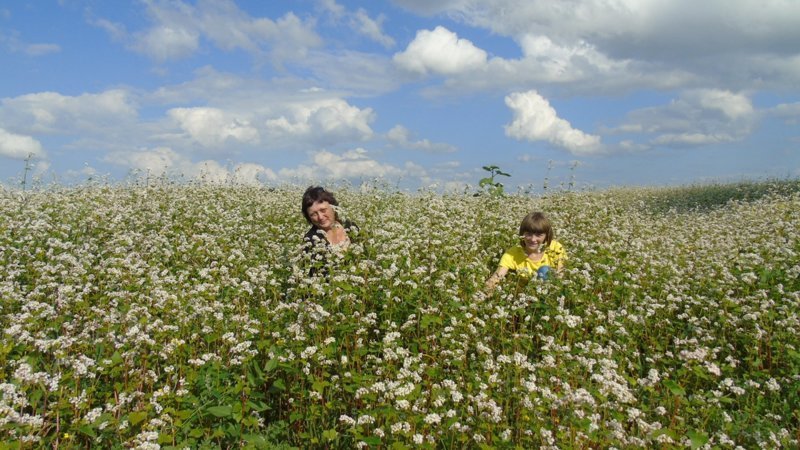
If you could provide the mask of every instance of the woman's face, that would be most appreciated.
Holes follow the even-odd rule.
[[[333,207],[326,201],[318,201],[313,204],[307,209],[307,213],[312,224],[324,230],[327,230],[331,228],[335,222],[335,213]]]

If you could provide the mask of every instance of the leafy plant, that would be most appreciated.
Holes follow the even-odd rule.
[[[484,190],[487,194],[497,197],[504,195],[504,185],[494,178],[501,176],[510,177],[510,174],[501,171],[499,167],[495,165],[490,165],[488,166],[483,166],[482,169],[490,173],[488,176],[479,180],[479,187]]]

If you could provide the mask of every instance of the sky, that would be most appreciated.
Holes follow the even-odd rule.
[[[119,0],[0,0],[0,183],[17,186],[24,182],[70,184],[96,180],[122,181],[150,177],[246,184],[376,183],[404,189],[465,189],[489,174],[483,167],[493,165],[511,176],[497,176],[509,191],[563,187],[586,188],[699,184],[799,177],[800,165],[800,0],[425,0],[359,1],[327,0]]]

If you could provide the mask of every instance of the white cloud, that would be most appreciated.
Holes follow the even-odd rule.
[[[502,86],[517,90],[521,83],[552,83],[580,93],[622,92],[634,89],[666,89],[715,85],[730,90],[746,89],[757,79],[760,86],[794,89],[800,82],[800,50],[796,43],[800,41],[800,1],[745,2],[676,0],[672,1],[650,0],[588,0],[561,2],[546,0],[452,0],[429,5],[417,0],[396,0],[399,5],[423,14],[438,14],[513,40],[519,44],[524,56],[518,59],[492,58],[486,71],[466,79],[446,80],[448,88],[495,89]],[[422,73],[425,64],[408,61],[407,65]]]
[[[16,53],[23,53],[29,56],[40,56],[52,53],[56,53],[61,51],[61,45],[50,43],[30,43],[24,42],[19,38],[18,33],[12,33],[7,35],[0,32],[0,43],[10,51]]]
[[[679,146],[690,146],[692,147],[730,142],[736,140],[732,135],[722,133],[718,134],[692,133],[666,133],[658,136],[652,140],[652,144],[656,145]]]
[[[209,147],[219,146],[228,140],[254,144],[259,142],[259,131],[251,125],[248,120],[231,117],[223,111],[216,108],[198,107],[196,108],[175,108],[168,111],[168,115],[179,123],[180,128],[189,134],[192,139],[204,146]]]
[[[559,117],[548,101],[536,92],[532,91],[513,93],[505,98],[506,105],[514,112],[514,120],[504,128],[507,136],[520,140],[539,141],[546,141],[556,146],[567,150],[571,153],[578,155],[586,155],[596,153],[602,150],[600,138],[573,128],[569,122]]]
[[[448,75],[453,75],[468,71],[473,71],[485,68],[487,61],[487,53],[473,45],[471,41],[464,39],[459,39],[457,35],[444,27],[438,26],[433,31],[425,30],[418,31],[416,37],[403,52],[395,54],[393,58],[398,66],[408,71],[425,75],[429,73]]]
[[[704,90],[697,90],[688,92],[687,94],[696,96],[696,103],[701,107],[708,110],[717,110],[729,119],[734,120],[753,117],[754,109],[749,98],[742,94],[716,89],[706,89]]]
[[[652,135],[650,145],[683,146],[698,146],[739,141],[746,137],[751,133],[762,114],[754,108],[749,97],[745,94],[715,89],[694,89],[683,92],[680,97],[664,106],[639,109],[628,114],[628,121],[617,129],[629,133],[640,133]]]
[[[385,14],[378,14],[374,20],[364,8],[359,8],[354,12],[348,12],[346,8],[335,1],[337,0],[318,0],[318,4],[320,9],[330,14],[335,24],[346,23],[350,29],[380,44],[386,48],[392,48],[395,44],[395,40],[383,31],[383,23],[386,19]]]
[[[331,91],[318,87],[316,80],[306,81],[294,78],[278,79],[263,79],[218,72],[212,68],[205,67],[198,70],[196,78],[181,84],[164,86],[150,94],[142,95],[142,101],[170,105],[201,104],[224,111],[226,115],[247,122],[259,131],[261,145],[284,148],[298,144],[330,145],[354,140],[360,142],[372,138],[371,124],[376,118],[376,112],[370,108],[362,108],[349,104],[340,91]],[[331,58],[327,67],[341,71],[341,77],[348,77],[347,82],[360,89],[370,82],[383,84],[389,75],[381,78],[380,74],[368,72],[375,66],[368,61],[356,61],[343,57],[344,62]],[[328,120],[326,126],[318,126],[316,121],[332,115],[339,119]],[[386,86],[379,86],[378,91],[387,91]]]
[[[618,74],[628,69],[628,61],[615,61],[597,50],[591,43],[581,40],[576,42],[556,43],[549,36],[534,34],[525,34],[518,39],[524,56],[521,60],[507,62],[514,65],[519,77],[525,73],[527,68],[533,70],[537,79],[561,83],[592,78],[596,76]]]
[[[546,0],[456,0],[436,2],[437,11],[431,11],[429,6],[418,0],[395,0],[398,4],[422,13],[442,13],[472,25],[488,29],[499,35],[517,37],[530,33],[550,36],[561,42],[585,40],[595,42],[604,53],[637,58],[647,55],[652,58],[679,56],[679,51],[688,52],[690,56],[700,53],[714,53],[721,50],[743,50],[743,44],[779,52],[797,52],[795,44],[800,36],[800,31],[796,25],[800,12],[800,4],[792,1],[750,2],[732,2],[724,0],[708,0],[700,3],[690,0],[621,0],[610,2],[606,0],[584,0],[565,3]]]
[[[279,173],[281,177],[289,179],[294,178],[299,178],[307,180],[334,180],[381,177],[398,177],[404,174],[403,170],[389,164],[383,164],[369,157],[366,150],[360,148],[353,150],[347,151],[340,155],[325,150],[314,153],[311,165],[301,165],[293,169],[281,169]]]
[[[121,42],[125,42],[128,38],[128,33],[125,25],[102,18],[90,18],[88,23],[106,31],[114,41]]]
[[[146,173],[150,176],[156,177],[163,176],[183,176],[212,183],[223,183],[232,182],[242,184],[258,184],[262,182],[276,180],[276,175],[272,170],[258,164],[250,163],[242,163],[230,168],[224,166],[214,160],[203,160],[195,162],[167,147],[158,148],[129,152],[116,152],[108,155],[105,160],[110,163]]]
[[[41,158],[45,156],[41,143],[32,137],[18,134],[12,133],[0,127],[0,156],[16,159],[25,159],[31,156],[35,158]]]
[[[327,99],[303,103],[297,103],[286,105],[288,112],[280,117],[269,119],[265,123],[268,134],[275,138],[296,138],[324,143],[345,140],[365,140],[372,137],[373,132],[369,124],[374,120],[375,115],[371,108],[360,109],[340,99]]]
[[[359,8],[353,17],[353,28],[361,34],[366,36],[387,48],[391,48],[396,44],[392,37],[385,34],[382,29],[382,24],[385,19],[385,15],[379,15],[376,19],[372,19],[363,8]]]
[[[780,104],[772,108],[768,111],[770,114],[778,117],[784,119],[786,123],[793,124],[800,122],[800,102],[795,103],[788,103]]]
[[[251,163],[243,163],[236,166],[233,172],[233,182],[240,184],[257,184],[264,181],[275,181],[277,178],[276,174],[270,169],[259,164]]]
[[[314,21],[303,21],[291,12],[276,20],[250,16],[230,0],[201,0],[195,5],[183,1],[147,0],[145,4],[152,23],[150,28],[129,34],[124,28],[105,19],[96,19],[92,23],[105,29],[116,39],[127,43],[130,48],[160,62],[186,57],[197,53],[204,41],[224,50],[243,50],[257,57],[271,55],[276,62],[304,58],[308,49],[319,47],[323,40],[314,32]]]
[[[150,57],[160,62],[187,57],[194,53],[199,47],[199,34],[195,31],[183,27],[166,25],[163,25],[152,28],[145,32],[137,34],[133,45],[133,49]]]
[[[57,44],[43,43],[38,43],[36,44],[27,44],[24,49],[25,53],[32,56],[39,56],[48,54],[53,53],[57,53],[61,51],[61,47]]]
[[[258,184],[266,182],[293,181],[299,179],[305,181],[335,181],[374,178],[400,178],[406,176],[421,177],[425,169],[409,163],[403,168],[380,162],[370,157],[366,150],[359,148],[338,154],[324,150],[312,153],[309,163],[290,168],[283,168],[277,171],[256,163],[241,163],[234,166],[225,166],[214,160],[193,161],[186,156],[168,147],[156,148],[125,152],[114,152],[105,157],[106,162],[140,172],[152,177],[168,176],[173,177],[179,176],[214,183]]]
[[[160,176],[166,174],[173,168],[180,165],[184,161],[183,157],[171,149],[165,147],[161,147],[151,150],[147,150],[132,152],[118,152],[110,154],[105,158],[106,162],[150,173],[154,176]]]
[[[454,146],[444,143],[434,143],[426,139],[413,141],[411,133],[405,126],[397,125],[386,134],[388,140],[395,146],[407,149],[420,150],[428,152],[453,152],[457,150]]]
[[[81,131],[96,131],[105,129],[110,125],[119,126],[136,118],[137,112],[135,104],[126,91],[120,90],[110,90],[97,94],[84,94],[77,96],[67,96],[53,92],[44,92],[24,95],[19,97],[3,99],[0,105],[0,121],[14,125],[18,129],[27,130],[32,133],[60,133],[71,134]]]
[[[319,0],[318,2],[321,8],[326,11],[330,13],[335,17],[340,17],[344,15],[346,11],[344,7],[336,2],[336,0]]]
[[[335,53],[311,52],[308,59],[302,63],[314,74],[316,79],[323,80],[329,85],[348,92],[357,92],[363,95],[378,95],[395,90],[401,86],[405,77],[398,73],[397,68],[391,60],[381,55],[355,51],[345,50]]]

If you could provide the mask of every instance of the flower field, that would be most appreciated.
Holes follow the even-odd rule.
[[[186,185],[74,187],[25,192],[0,188],[0,448],[501,448],[798,448],[800,444],[800,182],[784,181],[703,187],[615,189],[534,196],[483,196],[396,192],[386,188],[334,188],[346,216],[362,228],[347,253],[331,262],[327,277],[307,277],[310,253],[303,252],[301,238],[308,227],[299,211],[303,188]],[[520,219],[531,210],[546,211],[570,257],[563,277],[521,286],[510,277],[488,296],[482,288],[506,247],[514,244]]]

